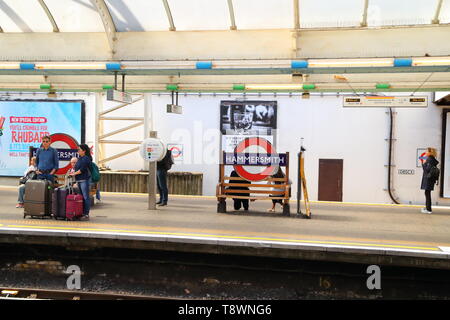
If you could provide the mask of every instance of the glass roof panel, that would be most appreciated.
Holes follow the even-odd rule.
[[[46,4],[53,16],[61,32],[104,32],[105,30],[100,16],[93,1],[87,0],[45,0]]]
[[[431,24],[437,6],[438,0],[430,0],[426,1],[420,0],[369,0],[368,17],[368,26],[382,26],[405,25]]]
[[[117,31],[121,32],[128,31],[167,31],[170,27],[163,3],[163,1],[133,0],[105,0],[116,27]]]
[[[233,4],[237,29],[269,29],[292,28],[294,27],[294,19],[293,0],[233,0]],[[220,1],[226,2],[225,0]]]
[[[169,0],[168,2],[170,7],[176,29],[177,30],[228,30],[231,24],[230,22],[228,5],[226,0]]]
[[[0,26],[4,32],[52,32],[53,28],[44,10],[41,6],[38,1],[20,0],[4,0],[0,2]]]
[[[364,0],[341,0],[337,1],[319,0],[299,0],[300,8],[300,24],[301,28],[342,27],[359,26],[362,20],[364,8]]]

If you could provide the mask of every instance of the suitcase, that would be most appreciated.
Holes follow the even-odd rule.
[[[27,216],[41,216],[39,217],[51,216],[51,194],[52,188],[51,183],[47,180],[28,180],[25,185],[24,206],[24,218]]]
[[[55,219],[66,219],[66,199],[69,192],[68,188],[63,187],[59,187],[54,189],[52,195],[52,214]]]
[[[75,194],[71,193],[67,195],[66,202],[66,219],[71,221],[81,217],[83,214],[83,196],[79,194]]]

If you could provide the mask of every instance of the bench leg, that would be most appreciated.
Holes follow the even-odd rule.
[[[227,204],[224,199],[220,200],[219,201],[217,204],[217,213],[226,213],[227,211]]]
[[[217,213],[226,213],[226,201],[224,200],[219,200],[217,207]]]
[[[290,216],[290,205],[288,203],[284,203],[283,206],[283,215],[286,216]]]

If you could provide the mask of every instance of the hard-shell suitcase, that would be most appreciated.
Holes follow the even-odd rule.
[[[63,187],[59,187],[54,189],[52,195],[52,214],[55,219],[66,219],[66,199],[69,192],[68,188]]]
[[[24,206],[24,218],[29,215],[30,216],[51,216],[51,192],[52,188],[51,183],[47,180],[28,180],[25,185]]]
[[[79,194],[75,194],[71,193],[71,194],[67,195],[66,202],[66,219],[69,220],[74,220],[81,217],[83,214],[83,196]]]

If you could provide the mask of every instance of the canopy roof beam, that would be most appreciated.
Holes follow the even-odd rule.
[[[368,15],[368,10],[369,0],[364,0],[364,4],[363,15],[362,20],[360,24],[361,27],[367,27],[368,25],[367,19]]]
[[[110,13],[104,0],[94,0],[94,2],[101,18],[103,23],[108,40],[109,46],[113,56],[116,52],[115,51],[115,43],[117,39],[116,34],[116,28]]]
[[[45,12],[52,25],[53,29],[53,32],[60,32],[60,31],[53,16],[44,1],[45,0],[38,0],[38,1]]]
[[[168,1],[169,0],[162,0],[164,5],[165,9],[169,22],[170,26],[169,30],[172,31],[176,31],[176,29],[173,18]]]
[[[439,18],[442,6],[443,0],[439,0],[437,5],[435,13],[434,18],[433,18],[431,23],[434,24],[438,24],[440,23]]]
[[[234,11],[233,4],[232,0],[227,0],[228,4],[229,11],[231,24],[230,29],[231,30],[237,30],[237,28],[235,20],[235,16]]]

